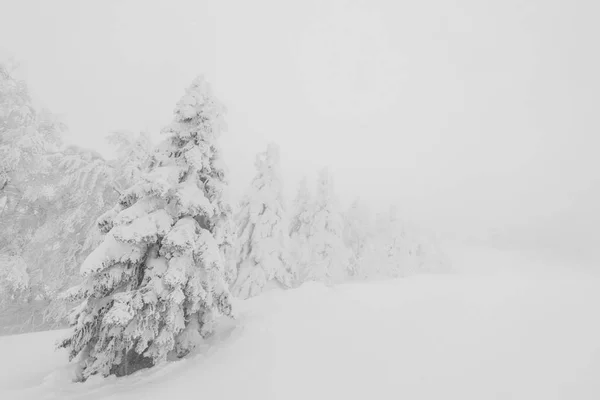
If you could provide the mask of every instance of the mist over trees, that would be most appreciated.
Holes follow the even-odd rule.
[[[302,179],[292,200],[285,199],[279,147],[273,143],[255,157],[255,175],[239,204],[229,197],[228,173],[218,139],[225,129],[226,110],[214,96],[203,77],[193,81],[175,107],[173,122],[162,131],[166,139],[155,146],[147,133],[114,132],[106,138],[114,148],[114,159],[106,159],[93,150],[65,144],[62,138],[67,127],[47,111],[37,110],[32,104],[26,83],[15,78],[7,66],[0,65],[0,278],[0,309],[8,327],[23,331],[71,324],[70,334],[60,345],[68,349],[72,358],[79,357],[79,377],[82,381],[93,375],[125,375],[173,356],[182,357],[211,333],[218,316],[234,316],[232,297],[245,299],[275,288],[291,289],[311,280],[331,284],[357,280],[395,278],[423,272],[443,271],[448,266],[433,240],[401,220],[395,207],[375,215],[357,198],[344,210],[335,192],[335,179],[330,170],[323,167],[315,183]]]

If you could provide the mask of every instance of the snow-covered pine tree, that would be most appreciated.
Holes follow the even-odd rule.
[[[191,350],[199,339],[211,333],[216,315],[232,315],[229,291],[225,280],[220,246],[226,245],[222,228],[231,217],[231,207],[224,197],[226,187],[225,170],[217,140],[223,128],[222,117],[225,110],[211,94],[208,84],[200,77],[193,82],[177,105],[173,123],[163,131],[170,135],[158,148],[143,179],[122,194],[117,205],[97,220],[100,229],[107,233],[105,239],[88,257],[81,267],[85,282],[66,293],[67,297],[84,299],[74,310],[70,318],[72,332],[59,346],[69,350],[71,359],[79,355],[79,379],[84,380],[93,374],[124,375],[166,359],[170,355],[182,356]]]
[[[287,216],[283,196],[283,185],[280,173],[280,162],[279,149],[276,144],[270,143],[266,151],[257,155],[255,163],[257,174],[253,180],[248,193],[242,203],[238,218],[239,267],[236,281],[232,287],[233,294],[241,298],[247,298],[259,294],[268,286],[290,287],[292,283],[293,272],[289,252],[289,240]]]
[[[307,269],[311,259],[311,251],[308,240],[310,232],[310,228],[313,216],[314,206],[308,186],[306,177],[304,177],[299,184],[297,193],[293,203],[293,207],[290,222],[290,251],[294,266],[296,284],[300,283],[304,280]]]
[[[350,265],[350,253],[343,240],[343,221],[334,192],[333,179],[328,169],[324,168],[320,171],[317,184],[315,208],[309,231],[309,245],[312,252],[312,256],[305,275],[305,279],[328,282],[340,282],[348,277]]]

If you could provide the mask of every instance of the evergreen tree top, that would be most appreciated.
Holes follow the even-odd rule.
[[[203,76],[198,76],[186,90],[184,95],[178,102],[174,111],[174,122],[164,129],[162,133],[172,134],[177,138],[185,140],[194,137],[199,141],[212,142],[219,137],[226,127],[223,119],[226,109],[213,95],[210,86]]]

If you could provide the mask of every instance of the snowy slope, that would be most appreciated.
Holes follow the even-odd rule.
[[[135,374],[127,378],[91,379],[83,384],[71,384],[65,354],[52,352],[51,345],[61,332],[46,332],[0,338],[0,399],[190,399],[194,398],[221,399],[453,399],[596,400],[600,398],[600,294],[598,277],[588,273],[567,274],[564,269],[552,268],[553,273],[540,274],[541,265],[531,265],[499,253],[481,251],[454,254],[463,264],[463,274],[420,276],[393,281],[342,285],[332,288],[313,283],[291,291],[273,291],[238,304],[238,319],[223,326],[210,347],[187,359]],[[476,268],[479,257],[490,257],[488,268]]]

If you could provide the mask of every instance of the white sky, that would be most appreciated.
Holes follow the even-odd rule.
[[[253,174],[253,156],[271,140],[280,144],[288,191],[293,192],[298,178],[306,173],[313,179],[317,168],[328,164],[334,172],[340,197],[347,203],[357,194],[378,209],[396,201],[405,215],[426,225],[446,231],[485,233],[496,230],[511,232],[515,238],[532,245],[560,247],[572,252],[596,246],[600,239],[597,228],[600,223],[600,117],[599,2],[591,0],[510,0],[334,1],[316,0],[162,1],[0,0],[0,55],[12,55],[22,63],[22,71],[37,99],[68,122],[71,141],[106,152],[102,137],[116,129],[157,131],[170,120],[173,107],[195,74],[204,73],[229,109],[229,131],[223,141],[235,188],[240,192]]]

